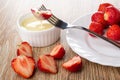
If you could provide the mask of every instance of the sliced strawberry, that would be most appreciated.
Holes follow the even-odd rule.
[[[71,60],[70,60],[64,63],[63,62],[63,67],[68,70],[72,72],[74,72],[80,70],[82,66],[82,61],[80,57],[78,56],[73,57]]]
[[[44,11],[40,14],[45,18],[43,19],[49,19],[50,18],[52,14],[50,10],[46,10],[48,11]]]
[[[107,37],[113,40],[118,41],[120,40],[120,29],[119,25],[114,25],[110,26],[110,27],[106,32]]]
[[[56,63],[53,57],[49,55],[41,55],[38,60],[37,65],[39,70],[44,72],[53,73],[57,73],[57,70]]]
[[[42,20],[50,18],[52,14],[50,10],[46,9],[48,10],[39,10],[35,8],[36,9],[32,8],[31,11],[35,17],[41,20]]]
[[[25,55],[31,57],[32,57],[32,53],[33,55],[32,50],[32,49],[31,45],[27,42],[22,42],[17,50],[17,54],[18,56],[21,55]]]
[[[25,78],[30,78],[32,75],[34,71],[35,66],[35,62],[33,58],[22,55],[18,56],[12,60],[11,65],[14,71],[19,75]]]
[[[62,45],[60,44],[56,46],[55,46],[51,52],[50,55],[54,57],[55,58],[59,59],[63,58],[64,54],[65,56],[65,51]]]

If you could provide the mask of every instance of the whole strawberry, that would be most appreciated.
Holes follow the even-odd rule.
[[[104,29],[107,25],[107,23],[104,19],[104,12],[100,11],[95,12],[91,17],[91,19],[93,22],[97,22],[103,24]]]
[[[110,26],[110,27],[107,31],[106,33],[107,37],[113,40],[118,41],[120,40],[120,27],[117,25],[114,25]]]
[[[108,3],[103,3],[99,5],[98,11],[106,12],[105,11],[108,6],[114,6],[112,4]]]
[[[102,24],[95,22],[91,22],[90,26],[89,24],[89,29],[94,32],[100,35],[103,35],[104,28]]]
[[[104,15],[104,20],[107,21],[108,24],[111,25],[118,24],[120,21],[120,12],[118,8],[111,6],[110,6],[106,8]]]

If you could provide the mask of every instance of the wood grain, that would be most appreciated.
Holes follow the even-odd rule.
[[[78,12],[79,8],[80,10],[82,6],[79,5],[77,4],[78,2],[82,5],[82,0],[81,1],[79,0],[62,0],[60,1],[64,4],[62,5],[66,5],[69,6],[68,1],[76,3],[76,7],[74,4],[73,6],[77,9],[75,10],[71,10],[75,12],[76,13],[71,12],[71,16],[69,17],[65,16],[72,11],[67,7],[68,11],[61,13],[57,13],[60,11],[57,11],[59,7],[61,10],[64,8],[61,6],[62,8],[60,8],[60,6],[54,8],[54,7],[51,6],[56,3],[53,2],[56,0],[51,0],[51,2],[50,2],[46,0],[45,1],[39,0],[0,0],[0,80],[27,80],[23,78],[17,75],[12,69],[10,64],[12,59],[15,57],[16,57],[16,50],[17,46],[21,41],[21,39],[17,31],[16,26],[17,28],[16,22],[19,16],[23,14],[24,13],[29,12],[30,8],[40,4],[45,3],[46,5],[47,6],[53,9],[55,14],[57,15],[61,18],[62,18],[66,21],[71,22],[79,16],[84,15],[84,13],[88,12],[90,10],[85,10],[87,9],[86,7],[84,11],[83,9],[83,13],[81,12],[82,10]],[[87,60],[83,58],[82,57],[83,65],[83,66],[81,70],[77,72],[73,73],[70,72],[61,67],[61,66],[64,62],[68,60],[77,54],[73,52],[66,42],[65,35],[64,31],[62,31],[60,40],[59,40],[55,43],[49,46],[41,48],[33,48],[34,56],[36,62],[39,56],[39,55],[49,53],[55,45],[61,43],[65,47],[66,53],[63,59],[59,60],[57,60],[58,72],[59,73],[55,74],[44,73],[40,71],[36,68],[34,75],[29,79],[28,80],[120,80],[120,68],[119,68],[104,66],[94,63],[90,62]],[[88,0],[84,0],[84,2],[85,4],[85,1],[89,1]],[[96,2],[101,2],[97,0],[96,0]],[[114,3],[116,2],[112,2],[113,0],[110,2]],[[90,12],[92,10],[91,8]],[[64,1],[65,1],[65,4],[64,3]],[[58,4],[60,5],[62,4]],[[73,8],[72,6],[71,8]],[[119,0],[116,0],[117,1]]]

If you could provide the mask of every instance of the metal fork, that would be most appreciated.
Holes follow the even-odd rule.
[[[107,38],[96,33],[84,27],[80,26],[72,25],[65,22],[58,18],[52,14],[52,15],[48,20],[50,23],[56,27],[60,28],[61,29],[74,28],[83,30],[92,34],[110,43],[114,45],[120,49],[120,44],[119,43]],[[45,6],[43,5],[42,4],[41,8],[37,9],[40,10],[47,10]]]

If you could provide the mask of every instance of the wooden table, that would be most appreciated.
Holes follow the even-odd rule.
[[[57,16],[70,23],[79,16],[81,16],[89,12],[94,11],[96,10],[98,5],[100,2],[100,0],[94,0],[95,5],[91,4],[93,3],[93,0],[46,0],[42,2],[42,0],[0,0],[0,80],[26,80],[16,74],[12,69],[10,64],[12,59],[15,57],[16,57],[16,50],[17,46],[21,41],[21,39],[16,29],[17,25],[16,26],[16,22],[19,16],[22,15],[22,14],[30,11],[30,8],[38,6],[38,5],[43,3],[53,11]],[[70,72],[61,67],[62,63],[68,60],[77,54],[73,52],[66,42],[65,35],[64,31],[63,30],[61,36],[60,40],[53,44],[47,47],[39,48],[33,48],[34,56],[34,57],[37,62],[38,56],[42,54],[49,53],[54,46],[59,43],[63,44],[65,48],[66,52],[66,53],[63,59],[61,60],[57,60],[58,72],[57,74],[52,74],[40,72],[38,69],[36,69],[35,74],[29,79],[27,80],[120,80],[120,68],[119,68],[104,66],[94,63],[90,62],[87,60],[83,58],[82,57],[83,65],[83,66],[81,70],[77,72],[73,73]],[[117,4],[120,0],[111,0],[112,1],[109,1],[117,6],[119,6],[119,4]],[[84,4],[87,3],[87,5]],[[94,8],[94,9],[92,8],[93,6]],[[59,8],[59,12],[58,10]]]

